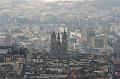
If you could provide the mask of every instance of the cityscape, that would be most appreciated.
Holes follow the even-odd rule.
[[[0,79],[120,79],[120,0],[44,0],[0,0]]]

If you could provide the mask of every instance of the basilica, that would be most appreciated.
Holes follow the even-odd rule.
[[[53,32],[51,35],[51,41],[50,52],[55,55],[62,55],[60,56],[67,54],[68,50],[68,46],[67,35],[65,29],[62,35],[62,38],[59,32],[57,33],[55,33],[54,29]]]

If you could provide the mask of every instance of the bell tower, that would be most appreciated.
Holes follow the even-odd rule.
[[[57,44],[56,42],[57,46],[56,44],[57,50],[57,54],[60,55],[61,55],[62,49],[61,41],[60,34],[58,31]]]
[[[52,53],[56,53],[56,34],[54,30],[53,29],[53,33],[51,35],[51,39],[50,52]]]
[[[66,54],[68,51],[68,45],[67,34],[64,28],[64,32],[62,38],[62,50],[63,54]]]

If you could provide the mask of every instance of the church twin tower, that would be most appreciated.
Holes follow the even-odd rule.
[[[67,39],[67,35],[65,31],[65,29],[62,36],[62,39],[61,39],[59,31],[57,37],[56,34],[54,30],[53,29],[53,33],[51,35],[51,44],[50,49],[51,53],[53,53],[55,55],[63,55],[67,54],[68,50],[68,45],[67,41],[68,43]],[[61,42],[61,40],[62,40],[62,41]]]

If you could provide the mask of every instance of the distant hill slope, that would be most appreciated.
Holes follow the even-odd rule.
[[[96,0],[98,8],[99,7],[103,7],[101,8],[110,7],[120,7],[120,0]]]
[[[94,1],[82,2],[78,1],[74,1],[54,2],[55,3],[47,2],[49,3],[38,1],[32,1],[18,0],[20,1],[14,0],[0,0],[0,27],[7,26],[14,26],[12,25],[18,26],[22,26],[24,25],[29,26],[35,24],[41,26],[45,24],[47,24],[44,26],[50,26],[62,24],[62,23],[67,25],[68,26],[73,26],[71,27],[79,26],[84,27],[82,26],[87,26],[86,23],[89,23],[90,26],[94,26],[95,24],[96,19],[98,16],[97,17],[98,13],[100,18],[101,17],[104,17],[104,19],[107,19],[107,16],[113,15],[112,14],[110,10],[107,10],[109,12],[105,12],[107,11],[105,10],[101,11],[103,14],[99,14],[99,10],[99,9],[96,8],[96,2]],[[114,0],[115,2],[112,3],[112,0],[97,0],[97,6],[103,6],[101,7],[109,6],[113,6],[111,5],[116,4],[116,7],[119,3],[120,4],[118,0]],[[98,22],[100,22],[100,26],[102,24],[106,24],[106,22],[104,22],[108,20],[102,20]],[[109,5],[106,4],[110,4],[106,2],[108,1],[112,4]],[[89,22],[87,22],[88,17],[90,18]],[[115,3],[117,2],[117,4]]]

